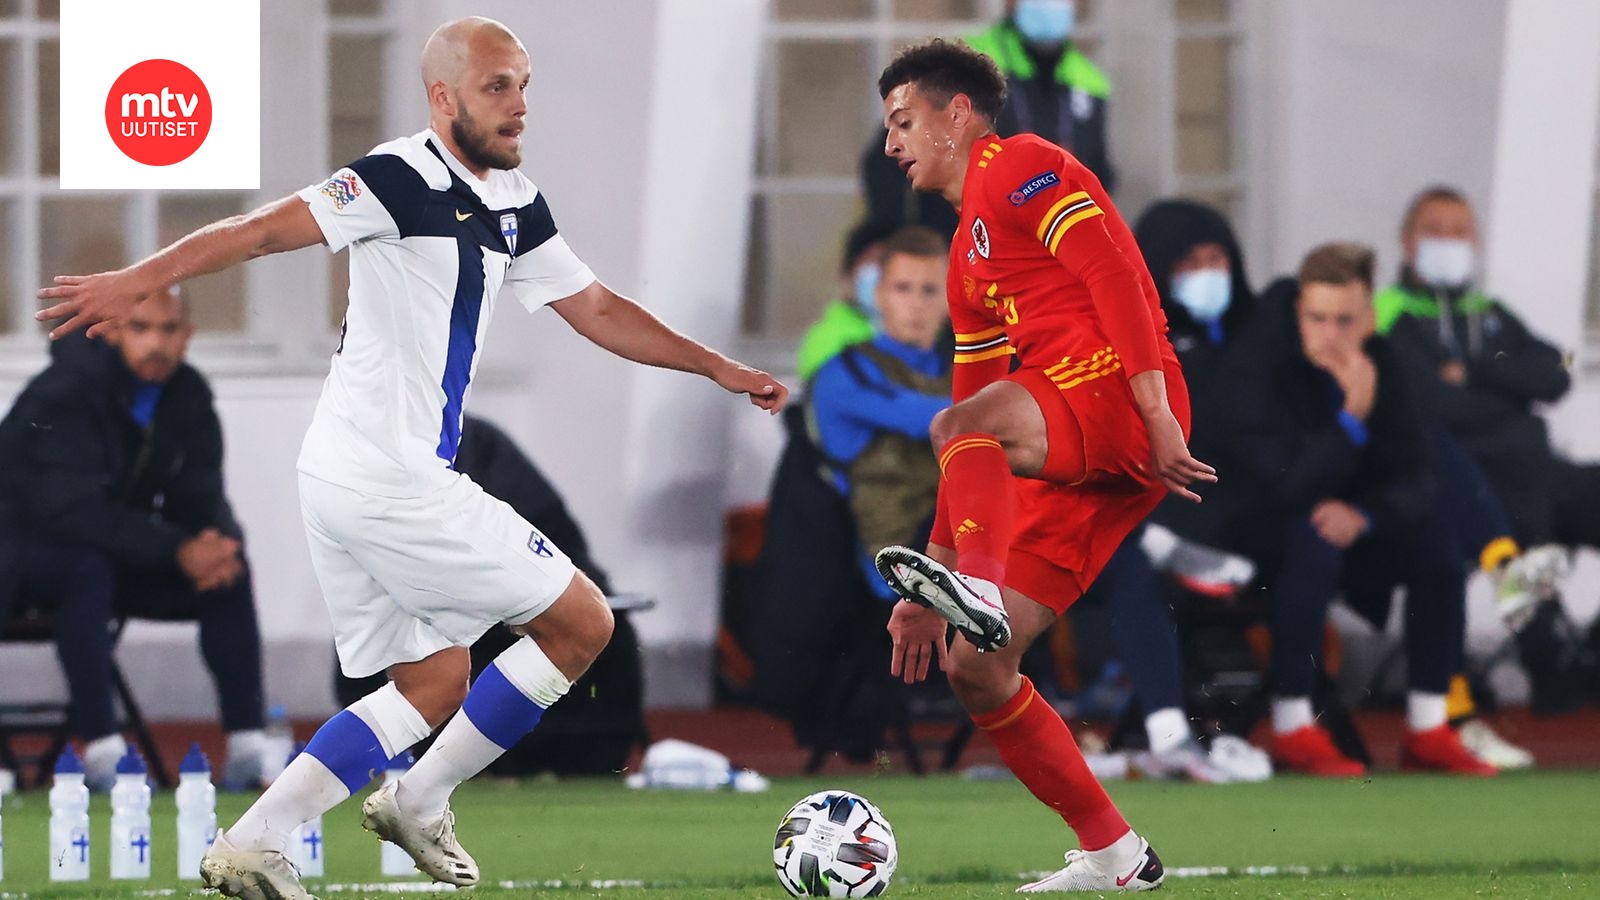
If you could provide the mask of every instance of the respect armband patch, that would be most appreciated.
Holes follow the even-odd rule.
[[[1018,207],[1022,206],[1039,193],[1046,189],[1060,184],[1060,179],[1057,173],[1053,171],[1046,171],[1032,177],[1020,185],[1008,195],[1012,205]]]

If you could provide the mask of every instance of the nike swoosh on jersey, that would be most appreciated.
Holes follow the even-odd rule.
[[[460,211],[455,211],[455,217],[458,222],[464,222],[473,214],[469,212],[464,213]]]

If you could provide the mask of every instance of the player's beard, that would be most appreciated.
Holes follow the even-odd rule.
[[[504,151],[497,151],[491,145],[491,141],[498,136],[497,131],[485,129],[467,112],[465,105],[461,103],[459,115],[451,121],[451,134],[453,140],[469,163],[486,168],[507,170],[517,168],[521,162],[520,148]]]

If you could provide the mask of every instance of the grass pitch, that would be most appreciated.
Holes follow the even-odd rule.
[[[1260,785],[1213,786],[1140,782],[1111,785],[1110,791],[1128,817],[1156,846],[1168,868],[1167,895],[1204,897],[1377,898],[1600,896],[1600,773],[1528,773],[1485,780],[1395,774],[1345,782],[1283,777]],[[902,859],[889,897],[970,898],[1008,896],[1028,873],[1057,868],[1071,838],[1060,822],[1014,782],[969,782],[957,776],[778,779],[770,793],[750,795],[632,792],[616,781],[473,783],[457,793],[458,833],[481,864],[486,883],[471,893],[482,897],[721,898],[786,896],[770,872],[771,838],[779,817],[796,799],[818,789],[840,787],[863,793],[881,807],[895,828]],[[0,897],[81,898],[199,894],[194,882],[176,878],[172,796],[158,795],[153,813],[154,877],[150,882],[110,882],[105,846],[110,809],[99,796],[92,811],[94,881],[71,886],[47,882],[47,804],[42,792],[8,797],[3,811],[5,868]],[[323,897],[446,897],[417,883],[379,877],[377,840],[359,829],[359,806],[352,800],[325,816],[328,878],[307,885]],[[242,810],[249,797],[223,796],[218,817],[226,824]]]

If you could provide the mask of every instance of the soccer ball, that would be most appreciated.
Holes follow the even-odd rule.
[[[799,801],[785,814],[776,833],[773,857],[778,880],[793,897],[877,897],[886,890],[898,862],[896,841],[890,823],[876,807],[861,796],[840,789],[815,793]]]

